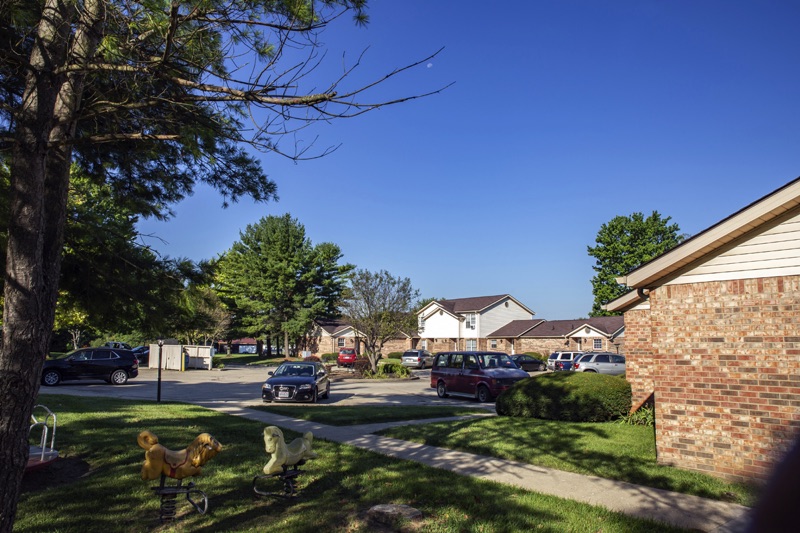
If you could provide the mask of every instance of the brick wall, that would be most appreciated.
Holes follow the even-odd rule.
[[[800,426],[800,278],[793,276],[665,286],[650,293],[650,328],[652,336],[652,366],[647,370],[646,320],[626,314],[626,336],[629,378],[640,388],[646,387],[650,370],[655,383],[657,454],[660,463],[706,472],[731,480],[764,480],[775,463],[788,450]]]
[[[652,357],[653,351],[651,332],[650,311],[646,310],[633,310],[625,313],[625,349],[624,353],[626,357],[626,378],[631,385],[633,406],[638,406],[652,395],[654,390]]]
[[[387,356],[391,353],[396,352],[403,352],[412,348],[412,340],[407,338],[401,339],[393,339],[386,342],[383,347],[382,351],[382,355]]]

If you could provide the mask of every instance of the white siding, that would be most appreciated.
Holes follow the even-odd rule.
[[[476,336],[483,338],[514,320],[528,320],[532,319],[531,314],[513,300],[507,298],[487,309],[478,317],[476,332]]]
[[[460,325],[458,320],[448,313],[436,311],[433,315],[429,316],[425,321],[424,331],[419,336],[426,338],[455,338],[459,337],[459,331]]]
[[[790,275],[800,275],[800,213],[792,218],[718,255],[666,284],[678,284]]]

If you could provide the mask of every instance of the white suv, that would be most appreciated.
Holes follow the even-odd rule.
[[[547,369],[552,371],[556,369],[556,363],[567,362],[572,363],[572,361],[584,353],[580,351],[558,351],[560,352],[555,352],[550,355],[547,361]]]

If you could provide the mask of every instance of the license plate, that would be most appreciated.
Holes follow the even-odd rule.
[[[278,398],[289,398],[290,396],[291,395],[287,392],[279,392],[278,394]]]

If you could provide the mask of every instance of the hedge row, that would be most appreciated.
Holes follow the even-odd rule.
[[[577,372],[554,372],[518,382],[499,396],[496,402],[496,410],[499,415],[570,421],[598,422],[611,420],[626,416],[631,408],[631,386],[624,378],[600,374]]]

